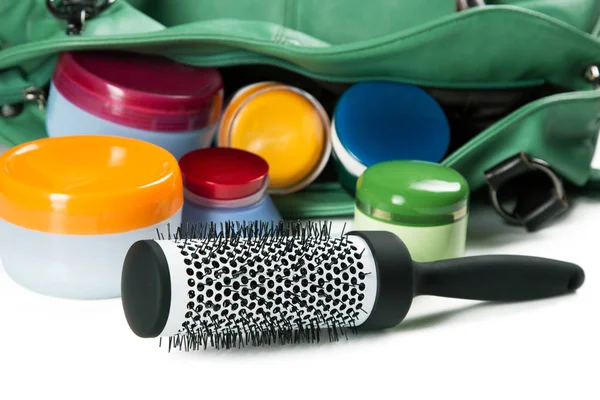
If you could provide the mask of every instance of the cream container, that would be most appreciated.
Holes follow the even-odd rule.
[[[469,196],[470,190],[468,184],[462,175],[453,169],[434,163],[419,161],[403,161],[399,160],[380,163],[368,168],[359,178],[356,187],[355,218],[354,229],[365,231],[388,231],[397,235],[406,245],[413,259],[419,262],[427,262],[464,256],[466,241]]]
[[[33,291],[50,296],[79,299],[102,299],[119,297],[122,264],[127,250],[135,241],[143,239],[156,239],[158,231],[166,236],[180,225],[183,200],[183,187],[181,174],[175,157],[161,147],[136,139],[107,136],[87,136],[83,135],[41,139],[11,148],[0,156],[0,254],[5,271],[17,283]]]
[[[234,95],[223,113],[218,132],[218,146],[234,148],[251,152],[263,158],[269,164],[269,193],[275,195],[284,195],[302,190],[316,180],[325,167],[331,154],[330,129],[330,120],[322,105],[309,93],[294,87],[273,82],[260,82],[241,89]]]
[[[331,124],[332,157],[341,186],[354,197],[357,179],[367,168],[379,163],[394,160],[418,160],[437,163],[441,161],[446,153],[450,142],[450,127],[444,111],[434,98],[418,86],[384,81],[368,81],[355,84],[343,93],[336,105]]]
[[[49,137],[89,134],[119,136],[143,140],[165,148],[179,159],[188,152],[209,146],[214,137],[223,102],[223,80],[219,70],[212,68],[203,68],[180,64],[163,57],[118,51],[83,51],[60,53],[49,89],[46,126]]]

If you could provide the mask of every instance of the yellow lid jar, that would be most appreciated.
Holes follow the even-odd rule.
[[[165,233],[180,226],[183,201],[182,177],[176,160],[169,152],[155,145],[135,139],[109,136],[84,135],[41,139],[12,148],[0,156],[0,255],[5,270],[15,282],[36,292],[52,296],[82,299],[98,299],[119,297],[122,264],[128,248],[137,240],[157,238],[157,230]]]
[[[218,146],[229,147],[245,150],[258,155],[265,159],[269,165],[270,180],[268,189],[271,194],[289,194],[303,189],[315,180],[325,168],[331,153],[331,146],[329,138],[330,121],[328,116],[320,103],[310,94],[300,89],[275,82],[261,82],[241,89],[234,95],[223,114],[218,135]]]

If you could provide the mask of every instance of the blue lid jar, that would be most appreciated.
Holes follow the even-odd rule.
[[[422,89],[412,85],[382,81],[357,83],[348,89],[340,98],[334,112],[331,132],[334,160],[343,185],[351,194],[355,193],[356,179],[369,167],[383,162],[397,160],[412,160],[438,162],[445,156],[450,142],[450,129],[448,121],[442,108],[429,94]]]

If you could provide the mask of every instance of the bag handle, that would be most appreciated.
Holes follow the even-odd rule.
[[[562,180],[545,161],[536,158],[532,158],[523,152],[516,155],[487,170],[484,174],[489,189],[490,199],[495,210],[510,224],[523,226],[530,232],[537,231],[544,225],[557,217],[569,208],[569,204],[566,198],[566,191]],[[528,175],[534,172],[541,173],[549,178],[550,188],[547,184],[539,185],[540,181],[536,179],[535,184],[527,184],[523,187],[516,187],[516,205],[513,211],[508,211],[501,203],[499,196],[499,191],[510,185],[518,178]]]

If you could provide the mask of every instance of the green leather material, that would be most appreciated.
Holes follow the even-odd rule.
[[[27,103],[20,114],[14,117],[8,118],[4,118],[0,117],[0,142],[8,147],[15,146],[25,142],[46,137],[44,122],[44,112],[39,107],[37,103]]]
[[[565,93],[543,98],[527,105],[494,124],[445,159],[443,163],[460,171],[474,190],[483,185],[483,171],[519,151],[544,159],[569,182],[583,186],[590,178],[590,164],[599,129],[600,92],[582,77],[589,65],[600,63],[600,3],[596,0],[573,0],[566,2],[551,0],[487,0],[489,6],[456,13],[454,0],[327,0],[130,0],[119,0],[101,15],[88,21],[82,35],[66,36],[64,21],[53,18],[41,0],[3,0],[0,4],[0,105],[23,102],[23,89],[32,86],[39,87],[49,82],[57,55],[60,51],[115,48],[163,55],[188,64],[220,67],[255,64],[278,66],[322,81],[348,83],[372,79],[385,79],[417,84],[426,87],[467,89],[524,87],[549,83],[565,88]],[[302,192],[279,200],[285,215],[319,216],[350,214],[352,199],[335,184],[317,184]],[[33,102],[16,118],[0,118],[0,141],[11,146],[45,135],[42,113]]]
[[[590,165],[597,145],[598,133],[600,129],[600,91],[574,92],[547,97],[527,105],[490,127],[443,161],[443,164],[456,169],[463,174],[474,191],[484,185],[484,171],[491,167],[516,154],[516,148],[532,157],[539,158],[547,162],[562,176],[575,185],[584,185],[590,177]]]
[[[306,189],[293,195],[281,196],[273,196],[272,198],[276,206],[282,215],[288,219],[296,219],[317,218],[352,215],[354,211],[354,199],[336,182],[326,183],[313,184]]]
[[[22,43],[25,36],[29,39],[26,44],[5,48],[0,56],[0,69],[37,65],[47,57],[64,50],[116,47],[162,54],[193,64],[222,66],[255,63],[275,64],[326,80],[349,82],[377,78],[394,79],[428,86],[447,87],[502,87],[534,84],[547,81],[574,89],[584,90],[589,88],[581,78],[582,71],[600,58],[600,41],[581,30],[545,15],[527,9],[506,6],[484,7],[461,13],[453,13],[410,28],[397,30],[391,22],[387,34],[373,38],[368,36],[349,42],[344,30],[345,22],[327,26],[332,35],[336,32],[337,41],[331,42],[274,22],[245,19],[214,19],[165,28],[120,0],[100,16],[89,21],[81,37],[64,35],[64,25],[49,15],[41,2],[33,0],[4,0],[3,4],[14,4],[4,10],[3,19],[28,26],[28,32],[11,30],[0,24],[0,38],[9,43]],[[23,8],[35,9],[34,15],[46,13],[35,22],[23,17]],[[331,10],[329,18],[335,19],[335,10]],[[365,26],[356,31],[370,32]],[[378,23],[373,19],[370,26],[374,28]]]
[[[596,1],[582,0],[554,1],[526,0],[486,0],[487,5],[503,5],[518,6],[542,13],[569,24],[585,32],[592,33],[600,20],[600,2]]]
[[[425,23],[433,19],[455,13],[455,2],[443,0],[371,0],[369,8],[349,6],[349,0],[329,0],[325,3],[318,0],[285,1],[277,0],[245,0],[241,2],[237,0],[130,0],[129,3],[166,26],[173,26],[192,22],[222,18],[235,18],[265,20],[285,25],[313,35],[331,43],[340,43],[344,41],[339,31],[344,29],[344,36],[350,40],[363,40],[365,36],[376,37]],[[600,2],[585,0],[571,0],[567,2],[531,0],[486,0],[487,5],[505,5],[521,7],[547,15],[569,24],[585,32],[592,32],[600,17]],[[337,19],[346,22],[332,27],[331,15],[336,15]]]
[[[245,0],[241,2],[237,0],[130,0],[129,3],[166,26],[173,26],[193,22],[226,18],[236,18],[269,21],[302,31],[331,43],[340,43],[377,37],[426,23],[434,19],[453,14],[455,10],[455,2],[445,0],[371,0],[368,7],[355,7],[351,0],[295,0],[291,1],[271,0]],[[569,24],[585,32],[592,32],[600,18],[600,2],[585,0],[556,1],[552,0],[486,0],[487,5],[504,5],[521,7],[544,14]]]
[[[453,1],[441,0],[371,0],[369,7],[358,7],[347,0],[294,0],[290,1],[272,0],[179,0],[159,1],[147,0],[134,2],[138,8],[166,26],[173,26],[202,21],[209,21],[221,19],[239,19],[269,22],[302,32],[331,44],[339,44],[377,38],[398,31],[419,26],[438,18],[455,14],[455,5]]]

